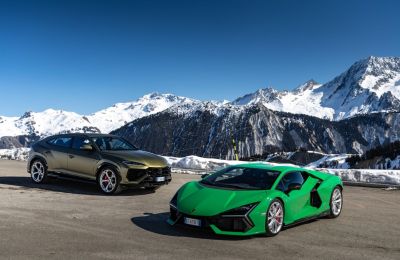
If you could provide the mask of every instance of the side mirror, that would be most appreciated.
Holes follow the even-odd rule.
[[[286,192],[287,193],[289,193],[294,190],[300,190],[301,188],[301,184],[297,183],[291,183],[291,185],[290,183]]]
[[[92,145],[88,144],[85,144],[81,146],[80,149],[80,150],[87,151],[92,151],[93,149]]]
[[[203,179],[210,175],[211,174],[202,174],[201,177],[201,179]]]

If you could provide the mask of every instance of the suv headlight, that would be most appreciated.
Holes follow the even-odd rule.
[[[123,161],[122,163],[128,166],[145,166],[145,164],[137,162],[131,161]]]

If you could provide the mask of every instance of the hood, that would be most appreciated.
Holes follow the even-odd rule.
[[[129,151],[103,151],[102,154],[106,156],[111,156],[119,158],[123,160],[130,161],[132,161],[144,164],[147,166],[152,167],[164,167],[168,166],[166,159],[161,156],[148,152],[140,150],[133,150]]]
[[[190,182],[181,188],[178,195],[178,202],[177,202],[179,211],[187,214],[201,216],[213,216],[235,208],[256,202],[262,201],[267,195],[268,191],[262,190],[239,190],[225,189],[217,187],[212,187],[203,185],[198,182]]]

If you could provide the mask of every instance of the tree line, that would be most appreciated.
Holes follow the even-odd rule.
[[[394,142],[388,143],[381,145],[379,145],[371,149],[366,151],[364,154],[360,155],[354,155],[347,158],[346,161],[349,165],[351,168],[361,161],[370,160],[376,157],[380,157],[389,158],[390,160],[394,160],[399,154],[400,156],[400,141],[396,141]]]

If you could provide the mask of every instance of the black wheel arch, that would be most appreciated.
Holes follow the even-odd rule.
[[[34,162],[37,160],[39,160],[43,162],[45,167],[46,167],[47,170],[48,166],[47,161],[43,156],[37,155],[36,155],[33,157],[32,158],[29,163],[29,173],[33,163]]]
[[[277,197],[273,199],[272,198],[271,202],[274,200],[279,200],[282,204],[284,216],[283,214],[283,223],[284,223],[286,211],[285,208],[285,204],[283,198],[279,197]]]
[[[98,178],[101,172],[104,168],[109,167],[114,169],[117,176],[121,181],[121,176],[120,171],[119,171],[117,166],[113,164],[108,162],[105,162],[101,164],[98,168],[96,172],[96,180],[98,180]]]

